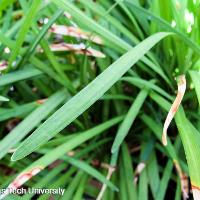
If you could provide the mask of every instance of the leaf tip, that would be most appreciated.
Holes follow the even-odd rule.
[[[118,151],[118,146],[114,145],[113,145],[111,149],[111,153],[113,154],[116,153],[117,149]]]
[[[11,101],[9,99],[3,96],[0,96],[0,101],[5,102]]]
[[[14,162],[19,160],[25,157],[25,156],[19,154],[18,149],[12,154],[11,159],[11,161]]]
[[[10,160],[13,162],[17,161],[18,160],[15,155],[15,153],[12,154],[14,155],[12,155]]]
[[[167,146],[167,136],[166,132],[163,132],[162,138],[162,142],[164,146]]]

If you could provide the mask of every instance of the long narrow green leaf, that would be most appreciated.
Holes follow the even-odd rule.
[[[68,95],[67,91],[65,90],[61,90],[50,97],[45,103],[35,110],[27,117],[17,126],[5,137],[1,140],[0,145],[0,158],[2,158],[9,150],[11,148],[16,144],[21,141],[21,139],[25,137],[29,132],[41,122],[41,120],[45,119],[55,108],[65,100],[67,99]]]
[[[158,166],[157,158],[156,157],[155,152],[153,152],[149,161],[147,165],[147,171],[148,179],[151,191],[154,198],[155,199],[160,183],[159,171]]]
[[[138,200],[148,200],[148,182],[147,173],[146,169],[144,169],[141,174],[140,176],[139,183],[139,189],[138,196]]]
[[[128,199],[127,195],[128,196],[126,184],[125,175],[125,170],[124,168],[122,156],[121,157],[120,162],[121,160],[119,167],[119,198],[122,199]]]
[[[34,0],[32,3],[32,4],[28,12],[28,13],[25,18],[22,26],[19,32],[15,46],[15,48],[14,48],[10,58],[9,61],[9,65],[12,65],[13,62],[16,58],[24,41],[26,35],[31,25],[30,20],[31,22],[34,18],[40,5],[41,1],[42,0]]]
[[[27,52],[24,56],[22,61],[21,62],[22,64],[25,63],[34,52],[37,46],[43,38],[48,30],[56,20],[60,17],[63,12],[64,11],[58,10],[54,15],[42,29],[39,33],[36,38],[31,45]]]
[[[50,0],[62,9],[66,10],[65,11],[70,13],[78,22],[83,24],[84,22],[84,26],[85,26],[91,30],[96,32],[102,36],[107,40],[111,42],[117,46],[121,51],[127,50],[131,48],[131,46],[123,40],[118,37],[114,34],[102,26],[86,15],[79,9],[71,3],[69,1],[61,0]]]
[[[143,8],[136,5],[133,1],[129,0],[125,0],[130,6],[141,14],[145,15],[147,17],[151,17],[151,19],[158,23],[165,28],[165,31],[168,31],[176,33],[184,42],[199,54],[200,54],[200,48],[195,42],[188,38],[188,36],[179,30],[173,27],[166,21],[161,18],[158,17],[147,10]]]
[[[128,133],[131,127],[131,126],[139,112],[141,107],[143,104],[147,96],[148,92],[146,89],[143,89],[138,95],[133,103],[130,108],[125,118],[119,128],[113,143],[112,147],[111,152],[114,153],[118,150],[124,139]]]
[[[146,53],[157,43],[162,39],[171,34],[172,33],[158,33],[151,36],[126,53],[117,60],[98,76],[89,84],[62,107],[58,110],[46,121],[28,138],[22,143],[12,157],[12,160],[18,160],[28,155],[50,139],[74,120],[87,109],[95,102],[115,83]]]
[[[175,121],[179,131],[184,148],[188,164],[190,177],[191,178],[191,182],[194,187],[199,188],[200,186],[200,176],[198,170],[198,169],[200,165],[199,152],[198,152],[200,148],[200,134],[198,131],[187,118],[184,111],[182,107],[181,106],[175,116]],[[175,156],[175,151],[172,149],[172,145],[170,144],[171,147],[170,148],[171,150],[169,151],[171,155]],[[165,109],[167,110],[168,104],[166,101],[166,105]],[[162,101],[158,102],[160,103],[163,101],[161,97],[160,99]],[[195,200],[198,199],[198,195],[195,199]],[[197,188],[197,193],[197,195],[199,191]],[[168,144],[166,148],[168,148],[169,144]],[[193,195],[196,194],[196,193],[193,193]]]
[[[84,175],[83,171],[78,171],[78,172],[70,183],[66,189],[65,193],[64,194],[60,199],[61,200],[71,200],[74,192],[75,192],[76,188],[78,188],[79,184],[81,180],[84,176]]]
[[[198,100],[200,106],[200,73],[197,71],[191,71],[189,72],[192,79],[192,81],[194,85]]]
[[[199,199],[200,195],[199,189],[197,189],[198,188],[200,188],[200,175],[199,171],[200,161],[199,151],[200,147],[200,134],[198,131],[186,117],[185,113],[182,107],[181,107],[177,113],[175,117],[175,119],[183,144],[189,169],[190,179],[191,177],[191,183],[195,190],[196,187],[196,191],[193,191],[193,195],[195,200]],[[195,194],[198,194],[198,196],[195,196]]]
[[[103,38],[111,44],[110,46],[111,48],[113,47],[120,52],[122,52],[130,50],[132,47],[131,45],[124,40],[114,34],[110,31],[108,30],[86,15],[82,11],[72,4],[70,2],[62,0],[50,0],[53,2],[58,5],[61,9],[63,9],[67,12],[68,12],[80,23],[87,27],[88,29],[93,31],[99,34]],[[156,65],[150,60],[144,56],[144,57],[141,58],[141,60],[162,77],[169,83],[169,81],[165,74],[163,72],[162,68],[161,68]]]
[[[74,138],[70,139],[66,142],[49,152],[39,159],[27,167],[21,174],[28,172],[28,171],[38,167],[39,166],[43,168],[44,168],[56,160],[61,157],[69,151],[83,143],[88,140],[104,132],[104,131],[117,124],[124,118],[123,116],[119,116],[97,126],[73,137]]]
[[[64,163],[60,165],[53,169],[39,181],[35,184],[34,185],[33,187],[36,188],[46,188],[49,183],[57,176],[58,176],[60,172],[66,168],[66,163]],[[34,193],[27,193],[24,195],[23,196],[22,198],[21,196],[21,200],[30,200],[34,195]]]
[[[123,80],[128,81],[128,82],[137,86],[141,88],[142,86],[146,86],[144,87],[149,88],[156,91],[161,94],[167,98],[171,100],[172,98],[169,94],[159,87],[153,83],[149,81],[144,80],[140,78],[130,77],[124,77],[120,80]]]
[[[36,102],[30,102],[32,103],[28,103],[20,106],[20,105],[13,108],[3,108],[1,109],[0,107],[0,121],[3,121],[11,118],[24,116],[25,115],[28,113],[29,113],[34,110],[34,109],[40,105]]]
[[[66,160],[73,165],[84,171],[90,175],[103,183],[104,183],[113,190],[116,191],[118,191],[118,188],[111,182],[105,178],[102,174],[92,167],[85,162],[71,157],[67,157],[67,159]]]
[[[141,118],[144,122],[152,131],[158,139],[159,140],[161,141],[162,135],[162,125],[161,127],[160,123],[156,122],[156,121],[145,114],[144,113],[141,117]],[[175,149],[172,144],[170,140],[168,140],[168,144],[165,148],[167,152],[170,156],[173,159],[171,160],[175,160],[178,161],[178,157],[176,153]]]
[[[25,80],[33,77],[38,76],[42,74],[43,74],[43,72],[37,69],[33,68],[24,68],[26,69],[19,70],[0,76],[0,86],[4,86],[21,80]]]
[[[172,173],[173,165],[173,163],[170,159],[167,163],[166,167],[165,167],[162,179],[161,179],[159,188],[157,192],[156,198],[155,199],[163,200],[165,196],[167,187],[169,183],[170,178]]]
[[[79,186],[75,194],[74,195],[73,200],[82,200],[83,198],[84,191],[85,187],[87,184],[88,177],[86,174],[81,180],[79,184]]]
[[[122,157],[124,169],[125,171],[124,170],[125,175],[124,179],[126,180],[126,184],[128,195],[128,199],[137,199],[136,187],[135,187],[133,179],[133,170],[132,166],[131,155],[129,154],[127,145],[124,143],[123,142],[122,149]]]

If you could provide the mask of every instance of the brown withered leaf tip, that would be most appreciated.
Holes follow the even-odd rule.
[[[62,42],[62,43],[55,44],[51,44],[50,47],[51,51],[72,51],[76,54],[82,54],[84,55],[96,57],[103,58],[105,57],[105,54],[90,47],[88,47],[84,44],[83,43],[79,44],[70,44]]]
[[[167,130],[171,122],[179,107],[182,101],[183,97],[185,93],[186,87],[186,82],[185,75],[179,75],[181,76],[177,77],[178,88],[178,92],[176,97],[169,111],[166,119],[164,125],[163,130],[162,141],[163,145],[167,146]]]
[[[35,102],[38,104],[43,104],[47,101],[47,97],[46,99],[40,99]]]
[[[44,169],[42,166],[37,166],[39,167],[35,167],[32,169],[22,173],[18,176],[17,176],[13,182],[9,185],[4,193],[0,195],[0,200],[5,198],[9,193],[9,191],[18,189],[20,187],[26,182],[32,178],[33,176],[37,175],[40,171]]]
[[[79,39],[83,39],[90,40],[98,44],[102,44],[102,39],[99,37],[92,34],[93,33],[86,32],[77,27],[72,26],[68,26],[62,25],[53,24],[51,28],[48,30],[51,32],[57,34],[68,36],[74,37]]]
[[[175,168],[179,176],[181,185],[181,189],[183,197],[184,200],[188,199],[189,195],[188,197],[189,190],[189,186],[188,177],[183,173],[181,168],[180,165],[177,160],[174,160],[174,162]]]
[[[142,162],[138,164],[135,171],[134,179],[134,183],[136,184],[138,180],[138,178],[146,166],[147,165],[143,162]]]
[[[102,186],[100,191],[96,200],[101,200],[106,189],[107,185],[104,183]],[[106,177],[107,180],[110,180],[112,176],[112,175],[114,172],[116,168],[117,167],[111,166],[108,168],[108,173]]]

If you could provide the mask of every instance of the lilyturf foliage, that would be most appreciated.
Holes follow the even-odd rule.
[[[47,199],[76,200],[88,199],[107,200],[129,200],[200,199],[200,54],[200,0],[60,0],[0,0],[0,136],[0,199],[36,199],[43,200]],[[55,194],[15,193],[7,192],[22,188],[28,192],[28,188],[56,189],[61,188],[66,190],[63,195]]]

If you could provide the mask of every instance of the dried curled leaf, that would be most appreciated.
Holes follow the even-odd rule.
[[[84,44],[83,43],[79,44],[73,44],[63,43],[60,43],[56,44],[51,44],[50,47],[51,51],[72,51],[76,54],[84,54],[88,56],[98,57],[100,58],[104,58],[105,56],[105,54],[90,47],[88,47]]]
[[[44,169],[42,166],[37,166],[39,167],[33,167],[35,168],[31,169],[28,171],[22,173],[18,176],[15,179],[7,188],[5,192],[1,195],[0,196],[0,200],[5,198],[10,192],[11,191],[13,191],[17,189],[23,185],[23,184],[29,180],[34,176],[38,174],[40,171]]]
[[[105,184],[103,184],[100,191],[96,200],[101,200],[105,191],[107,187],[107,185]],[[108,175],[107,173],[106,179],[109,180],[111,179],[113,172],[114,174],[115,168],[116,167],[110,166],[109,165],[108,171]]]
[[[162,141],[163,145],[167,146],[167,130],[171,122],[179,107],[182,101],[186,88],[186,82],[185,75],[179,75],[181,76],[177,77],[178,87],[178,92],[174,102],[173,103],[170,109],[164,124],[163,130]]]
[[[186,174],[184,174],[179,164],[176,160],[174,160],[174,164],[177,172],[179,176],[181,185],[181,189],[183,197],[184,200],[188,199],[189,197],[188,195],[189,191],[189,187],[188,176],[187,178]]]
[[[53,33],[62,35],[74,37],[79,39],[83,39],[90,40],[98,44],[102,44],[102,39],[100,37],[96,36],[91,33],[86,32],[77,27],[72,26],[58,25],[54,24],[50,29],[49,31]]]

